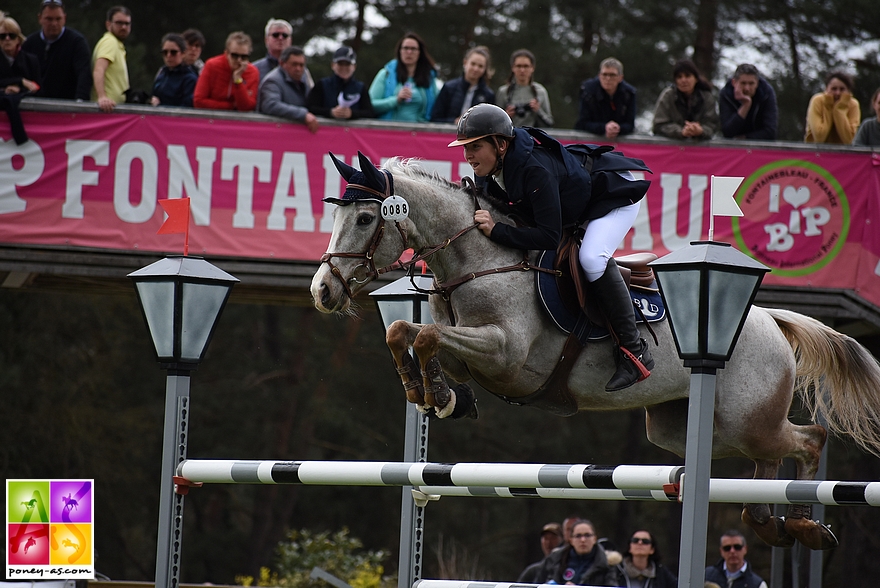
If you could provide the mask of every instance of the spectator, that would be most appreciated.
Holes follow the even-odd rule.
[[[304,77],[306,58],[302,49],[296,46],[292,46],[285,49],[281,54],[279,67],[270,72],[260,84],[259,107],[260,112],[293,120],[305,124],[312,133],[317,133],[319,126],[316,116],[309,112],[306,106],[309,89],[306,84]]]
[[[568,516],[562,523],[563,543],[571,544],[571,539],[572,531],[574,524],[582,518],[578,516]]]
[[[259,70],[261,82],[265,78],[268,73],[278,67],[281,54],[283,50],[292,45],[292,26],[288,21],[280,19],[270,18],[265,27],[265,34],[264,41],[267,51],[267,55],[252,64]]]
[[[611,139],[634,132],[636,111],[636,89],[624,81],[623,63],[611,56],[601,62],[598,76],[583,82],[580,91],[580,113],[574,128]]]
[[[331,67],[334,75],[321,79],[308,94],[307,100],[309,111],[316,115],[332,118],[341,119],[374,118],[375,114],[368,92],[364,83],[354,78],[356,67],[356,54],[352,48],[344,46],[335,51]]]
[[[623,555],[623,560],[617,567],[617,586],[632,588],[676,588],[678,584],[678,579],[671,571],[662,564],[655,537],[645,529],[634,532]]]
[[[381,119],[412,122],[425,122],[429,120],[440,87],[433,58],[429,55],[421,37],[415,33],[410,32],[398,41],[395,51],[396,58],[391,60],[376,74],[369,88],[369,93],[374,109]]]
[[[850,144],[853,140],[861,119],[859,102],[852,96],[854,80],[848,73],[836,71],[827,76],[825,91],[814,95],[810,100],[806,120],[805,143]]]
[[[183,60],[184,64],[190,67],[199,76],[204,66],[204,62],[200,57],[202,51],[205,45],[205,39],[202,33],[198,29],[190,28],[183,32],[182,35],[186,42],[186,49]]]
[[[92,99],[97,102],[101,112],[112,112],[116,105],[125,102],[126,94],[130,88],[124,41],[130,35],[132,24],[132,17],[128,8],[121,6],[114,6],[108,10],[105,26],[107,30],[103,36],[96,45],[93,54],[93,67],[92,78],[93,82]]]
[[[452,122],[456,124],[463,113],[472,106],[484,102],[494,104],[495,100],[495,94],[487,85],[491,72],[491,59],[489,49],[484,46],[477,46],[467,51],[463,60],[463,75],[446,83],[442,88],[432,109],[431,122]]]
[[[573,527],[572,544],[564,544],[556,548],[543,560],[538,583],[548,583],[599,586],[617,586],[616,579],[617,573],[616,566],[620,561],[620,554],[616,552],[607,553],[598,543],[594,527],[590,521],[581,518]]]
[[[738,530],[728,530],[721,536],[720,547],[721,560],[713,566],[707,567],[705,573],[705,581],[714,582],[720,586],[725,586],[729,588],[767,588],[766,582],[752,570],[745,559],[747,548],[745,537]]]
[[[22,45],[22,50],[36,56],[40,66],[39,89],[36,93],[38,97],[84,101],[89,101],[92,84],[89,47],[84,36],[75,30],[66,26],[66,13],[61,0],[42,0],[38,17],[41,29],[31,34]]]
[[[0,93],[11,94],[20,94],[33,93],[39,90],[40,86],[36,80],[40,80],[40,66],[36,56],[21,50],[22,44],[25,38],[17,21],[0,13],[0,46],[4,59],[0,59]]]
[[[512,53],[510,60],[511,71],[507,85],[499,88],[495,103],[505,109],[516,127],[528,126],[533,127],[552,127],[554,123],[551,111],[548,93],[542,85],[533,81],[536,62],[534,54],[526,49],[520,49]]]
[[[559,523],[552,522],[544,525],[541,532],[540,542],[544,558],[563,542],[562,531],[561,527]],[[543,559],[526,567],[517,579],[517,583],[541,583],[540,573],[543,563]]]
[[[855,145],[880,146],[880,87],[874,93],[871,100],[871,104],[876,116],[865,120],[860,126],[853,142]]]
[[[164,36],[162,40],[162,51],[164,64],[156,78],[153,86],[151,104],[155,106],[179,106],[192,107],[194,90],[199,77],[192,68],[183,63],[183,58],[187,47],[185,39],[181,35],[170,33]]]
[[[26,143],[29,139],[25,130],[19,110],[19,103],[24,96],[38,90],[39,86],[34,80],[39,77],[39,64],[35,56],[21,51],[21,45],[24,38],[17,22],[0,11],[0,110],[6,111],[14,141],[19,145]]]
[[[686,59],[676,62],[673,72],[675,84],[663,90],[658,99],[654,112],[653,131],[655,135],[675,139],[687,139],[708,140],[714,135],[720,123],[716,102],[709,83],[700,73],[696,66],[691,60]]]
[[[196,108],[244,111],[252,111],[256,109],[259,86],[259,72],[249,61],[252,48],[251,38],[242,31],[232,32],[227,38],[224,53],[209,59],[206,63],[196,85],[193,102]]]
[[[771,85],[761,77],[757,68],[750,64],[741,64],[736,68],[733,78],[727,82],[720,93],[719,104],[721,125],[723,136],[727,138],[761,140],[775,140],[777,135],[778,113],[775,93]]]

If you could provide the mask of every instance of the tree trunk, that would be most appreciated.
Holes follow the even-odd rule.
[[[718,0],[700,0],[697,10],[697,27],[694,45],[694,52],[693,61],[706,78],[711,79],[714,71],[715,62],[714,43],[717,30]]]

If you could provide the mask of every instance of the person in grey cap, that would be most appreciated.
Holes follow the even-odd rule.
[[[319,116],[338,119],[372,118],[376,116],[368,93],[364,83],[356,79],[354,75],[356,68],[356,53],[351,47],[343,46],[335,51],[332,64],[333,75],[319,80],[308,96],[308,107],[310,112]]]

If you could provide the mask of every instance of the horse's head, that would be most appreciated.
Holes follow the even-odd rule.
[[[377,276],[380,268],[397,260],[406,248],[406,233],[393,211],[387,220],[382,214],[382,203],[394,194],[393,178],[390,172],[377,169],[367,157],[359,152],[360,171],[331,156],[338,171],[348,184],[342,198],[325,198],[325,201],[339,205],[334,212],[334,226],[328,250],[321,259],[322,263],[312,280],[311,291],[316,308],[322,312],[345,312],[350,308],[351,300],[366,284]]]

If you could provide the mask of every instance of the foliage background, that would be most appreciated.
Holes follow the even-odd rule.
[[[683,0],[675,3],[650,0],[376,0],[193,0],[183,5],[173,0],[129,1],[134,26],[126,47],[133,89],[150,91],[155,73],[162,64],[158,45],[163,34],[196,26],[208,38],[203,58],[221,53],[228,32],[243,30],[254,38],[254,59],[264,56],[263,28],[269,17],[289,19],[294,27],[293,42],[305,46],[310,57],[309,67],[317,77],[329,75],[330,54],[343,41],[358,50],[358,77],[368,83],[392,54],[395,43],[404,32],[414,30],[424,37],[444,80],[460,75],[463,52],[472,45],[486,44],[493,53],[496,73],[491,85],[496,88],[509,77],[508,57],[513,50],[526,46],[538,56],[535,80],[547,86],[558,127],[571,128],[576,120],[581,81],[596,75],[601,60],[612,55],[624,62],[626,79],[638,89],[639,129],[648,133],[656,97],[671,81],[672,64],[681,57],[691,57],[720,89],[739,62],[756,62],[777,90],[780,108],[780,139],[802,141],[805,111],[811,94],[823,90],[825,73],[841,67],[857,75],[856,97],[860,100],[864,117],[871,117],[870,96],[879,85],[878,44],[880,37],[880,12],[870,0]],[[112,3],[89,0],[66,0],[68,25],[84,33],[92,46],[103,35],[105,14]],[[6,0],[0,8],[13,14],[27,34],[37,29],[35,0]]]

